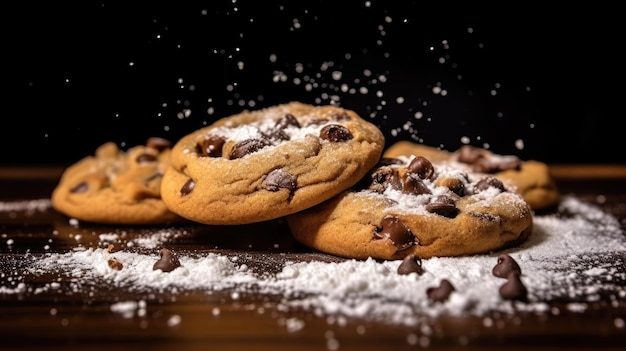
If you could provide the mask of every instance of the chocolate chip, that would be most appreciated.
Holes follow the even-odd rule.
[[[416,174],[422,179],[431,179],[434,174],[434,168],[431,162],[427,158],[420,156],[416,156],[410,163],[407,168],[410,173]]]
[[[438,178],[436,184],[439,186],[443,186],[447,187],[451,191],[460,197],[462,197],[466,195],[466,190],[465,185],[461,179],[457,178],[440,178],[442,177]]]
[[[378,239],[382,239],[386,238],[392,241],[398,250],[403,250],[416,245],[416,239],[408,226],[402,222],[395,216],[387,215],[382,219],[380,227],[377,227],[373,236]]]
[[[277,120],[274,127],[268,131],[263,132],[264,137],[271,140],[280,140],[285,141],[290,139],[289,135],[283,130],[291,126],[292,127],[300,128],[301,126],[297,119],[291,114],[287,113],[286,115]]]
[[[184,196],[190,194],[193,190],[195,186],[195,181],[191,178],[187,180],[183,186],[182,186],[180,191],[182,196]]]
[[[496,155],[485,149],[469,145],[464,145],[459,150],[457,161],[471,165],[473,170],[477,172],[488,173],[494,173],[506,170],[513,170],[511,169],[519,170],[521,167],[521,160],[517,157],[513,155],[508,155],[504,156],[500,155]]]
[[[320,138],[333,142],[338,142],[345,141],[349,140],[353,138],[351,132],[345,127],[340,125],[334,124],[330,124],[325,126],[324,126],[320,132]]]
[[[402,192],[406,194],[418,195],[427,194],[431,194],[431,192],[426,185],[422,180],[422,179],[412,173],[407,173],[402,183]]]
[[[143,153],[139,155],[138,155],[136,159],[136,161],[137,163],[154,162],[158,159],[157,158],[156,156],[152,154]]]
[[[123,264],[118,260],[115,258],[110,258],[107,262],[109,267],[112,269],[120,271],[123,267]]]
[[[463,145],[459,150],[457,160],[462,163],[470,164],[474,164],[479,160],[483,158],[489,157],[490,152],[484,149],[470,145]]]
[[[426,205],[426,211],[437,214],[445,217],[452,218],[456,217],[459,211],[456,205],[455,201],[452,197],[445,195],[440,195],[433,198],[430,203]]]
[[[162,248],[160,251],[160,258],[153,266],[153,270],[157,270],[159,269],[164,272],[168,272],[172,271],[181,265],[178,259],[174,253],[170,250],[166,248]]]
[[[88,191],[89,190],[89,186],[87,182],[81,182],[78,184],[70,189],[70,193],[84,193]]]
[[[281,169],[277,169],[270,172],[266,177],[264,183],[265,188],[269,191],[275,192],[281,189],[287,189],[291,191],[295,190],[297,185],[295,177],[289,173]]]
[[[247,155],[255,152],[269,145],[269,142],[265,139],[248,139],[243,141],[236,143],[230,153],[230,159],[237,159],[243,157]]]
[[[160,152],[166,149],[171,147],[171,142],[168,140],[163,138],[157,137],[151,137],[147,139],[146,144],[147,147],[158,150]]]
[[[381,167],[372,172],[370,176],[371,181],[367,187],[370,190],[375,191],[381,193],[389,186],[393,189],[398,190],[402,190],[402,184],[397,170],[390,167]]]
[[[487,158],[483,158],[479,159],[471,165],[473,170],[477,172],[488,173],[495,173],[507,170],[513,169],[518,170],[521,166],[521,161],[515,156],[500,156],[496,158],[492,156],[493,157]]]
[[[461,197],[465,196],[466,194],[465,186],[463,183],[459,182],[458,184],[449,188],[452,192]]]
[[[436,302],[443,302],[447,300],[452,292],[455,291],[454,286],[446,279],[442,279],[438,287],[431,287],[427,288],[426,292],[429,299]]]
[[[511,272],[521,275],[521,269],[517,262],[508,254],[500,254],[497,259],[497,264],[493,267],[492,272],[494,276],[502,278],[506,278]]]
[[[284,129],[290,126],[298,128],[302,127],[301,126],[297,119],[292,114],[288,113],[286,115],[277,120],[276,125],[279,129]]]
[[[509,300],[527,301],[527,290],[522,281],[521,280],[520,275],[513,271],[511,271],[507,276],[507,282],[500,286],[499,291],[500,296],[504,299]]]
[[[196,148],[196,152],[202,157],[222,157],[222,152],[223,146],[225,143],[226,139],[220,136],[214,135],[209,135],[208,137],[197,143]]]
[[[480,180],[474,185],[474,189],[478,191],[482,191],[486,190],[490,187],[494,187],[498,189],[503,192],[507,191],[506,190],[503,183],[498,179],[494,177],[490,176],[486,177],[485,177]]]
[[[404,275],[412,273],[416,273],[421,276],[424,272],[421,260],[417,255],[411,254],[405,257],[402,261],[398,267],[397,274]]]

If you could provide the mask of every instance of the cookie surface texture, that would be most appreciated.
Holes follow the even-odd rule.
[[[54,208],[58,211],[73,218],[85,221],[110,224],[128,224],[132,225],[165,224],[182,221],[181,217],[170,211],[161,199],[160,188],[163,173],[169,164],[171,142],[161,138],[149,138],[145,145],[138,145],[123,151],[115,143],[109,142],[98,147],[93,156],[87,156],[66,168],[52,194],[51,201]]]
[[[162,196],[169,208],[183,217],[200,223],[225,225],[253,223],[282,217],[313,206],[326,200],[357,183],[379,160],[384,147],[384,137],[381,131],[373,124],[364,120],[353,111],[335,106],[316,106],[295,102],[252,111],[246,111],[223,118],[208,126],[195,131],[181,138],[172,149],[172,164],[165,172],[162,184]]]
[[[377,166],[354,187],[319,205],[287,217],[288,224],[294,238],[304,245],[322,252],[349,258],[401,259],[412,253],[422,258],[440,256],[458,256],[484,253],[516,245],[524,241],[533,230],[533,211],[518,193],[509,190],[494,176],[469,174],[461,169],[431,162],[423,157],[409,157],[401,156],[397,158],[383,158]]]
[[[465,167],[468,171],[492,174],[520,193],[534,210],[543,210],[551,208],[559,203],[561,196],[557,186],[550,173],[548,165],[542,162],[534,160],[522,160],[512,155],[499,155],[485,149],[468,145],[463,146],[457,150],[452,152],[429,146],[406,141],[399,141],[389,146],[384,153],[383,157],[396,157],[402,155],[421,155],[428,158],[434,162],[446,162],[453,163],[460,167]]]

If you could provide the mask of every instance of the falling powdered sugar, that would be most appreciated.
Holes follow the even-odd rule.
[[[217,252],[184,254],[178,256],[181,266],[168,273],[153,269],[153,265],[158,259],[158,255],[123,251],[113,252],[100,248],[85,249],[64,254],[49,253],[42,256],[29,255],[28,270],[34,274],[56,273],[68,276],[75,282],[72,293],[80,293],[81,283],[92,281],[106,282],[115,288],[134,292],[175,293],[194,290],[211,294],[219,291],[228,292],[232,296],[249,292],[278,296],[282,308],[306,309],[320,315],[338,315],[375,320],[391,324],[414,325],[424,318],[443,315],[466,316],[481,316],[491,312],[506,312],[521,311],[542,312],[550,309],[550,302],[565,298],[581,304],[598,300],[599,295],[608,292],[619,299],[626,299],[626,274],[623,269],[625,257],[621,254],[626,248],[626,240],[618,222],[615,218],[595,207],[572,197],[564,197],[557,214],[535,216],[533,233],[527,241],[520,246],[496,253],[463,257],[438,257],[422,260],[423,274],[412,273],[405,275],[398,274],[397,269],[401,261],[349,260],[338,262],[287,262],[274,273],[258,274],[238,257]],[[522,270],[521,279],[528,291],[528,301],[514,301],[503,299],[497,291],[507,280],[492,275],[492,269],[497,261],[497,255],[507,253],[518,262]],[[450,281],[455,289],[445,302],[435,302],[428,298],[426,288],[438,286],[443,279]],[[113,257],[124,266],[119,270],[112,269],[107,262]],[[60,288],[50,284],[37,291]],[[22,286],[14,292],[23,292],[29,288]]]

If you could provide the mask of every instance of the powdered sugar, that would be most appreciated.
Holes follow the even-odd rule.
[[[357,195],[377,197],[386,200],[391,200],[388,207],[388,211],[397,211],[422,215],[427,215],[431,213],[424,208],[437,196],[448,196],[455,199],[465,196],[471,196],[474,206],[481,206],[486,208],[492,206],[495,200],[502,204],[507,204],[514,208],[523,208],[528,207],[520,194],[510,191],[504,191],[494,186],[488,186],[483,189],[477,189],[477,183],[490,175],[473,172],[465,165],[442,162],[433,162],[433,177],[419,180],[427,191],[415,193],[404,189],[399,189],[390,182],[385,182],[383,192],[366,189],[360,191]],[[450,187],[436,184],[439,179],[454,179],[467,190],[461,195],[456,194]],[[386,166],[397,169],[406,168],[416,157],[415,155],[407,156],[401,156],[396,157],[399,163],[394,163]]]
[[[0,212],[21,211],[25,211],[28,215],[36,211],[43,211],[48,209],[51,205],[51,200],[46,198],[44,199],[31,200],[8,202],[0,202]]]
[[[26,254],[21,258],[30,274],[61,274],[74,282],[67,287],[51,283],[35,287],[25,283],[0,287],[1,293],[38,293],[68,289],[67,294],[89,293],[82,288],[86,284],[106,284],[120,290],[135,292],[164,292],[176,294],[193,290],[207,293],[226,292],[232,297],[252,291],[256,294],[279,296],[279,309],[305,309],[320,315],[346,316],[380,321],[392,324],[414,325],[423,319],[444,314],[480,316],[492,311],[509,312],[520,310],[538,312],[550,310],[550,302],[564,298],[572,300],[572,311],[582,310],[586,303],[598,300],[600,295],[608,292],[617,299],[626,299],[624,256],[620,254],[626,250],[626,240],[617,220],[599,209],[572,197],[563,197],[558,215],[536,215],[534,231],[527,242],[506,251],[521,265],[523,282],[528,289],[528,302],[514,302],[503,300],[497,290],[506,280],[492,276],[491,270],[496,263],[496,254],[490,254],[451,258],[442,257],[423,260],[424,275],[399,275],[396,271],[400,261],[348,260],[337,262],[286,262],[274,272],[259,273],[247,265],[245,257],[210,251],[179,253],[180,267],[168,273],[151,269],[159,257],[157,250],[124,250],[111,252],[103,248],[82,248],[68,253]],[[445,277],[457,288],[446,302],[436,303],[427,298],[426,288],[437,285]],[[166,245],[172,237],[185,236],[185,232],[174,235],[157,235],[157,241],[135,241],[135,249],[155,247],[156,242]],[[141,308],[117,304],[111,307],[121,313],[137,313]],[[112,257],[123,264],[122,270],[111,269],[107,262]],[[114,240],[115,236],[103,235],[100,240]],[[299,324],[291,321],[291,328],[300,329]]]
[[[275,130],[277,127],[277,122],[289,112],[288,109],[277,111],[268,109],[254,112],[262,114],[257,120],[235,126],[234,121],[209,129],[209,135],[218,136],[236,143],[252,139],[259,139],[272,138]],[[303,140],[308,135],[312,135],[319,136],[320,130],[324,127],[325,123],[307,123],[314,120],[315,115],[303,115],[298,118],[306,124],[300,126],[292,125],[285,125],[280,128],[282,134],[289,140]]]

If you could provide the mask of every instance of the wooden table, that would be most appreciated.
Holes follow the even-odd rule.
[[[375,322],[353,317],[345,319],[302,311],[280,309],[279,297],[252,294],[233,299],[227,290],[211,294],[191,291],[174,294],[146,294],[97,285],[71,293],[69,288],[39,292],[28,290],[52,284],[66,285],[63,276],[31,274],[19,264],[20,257],[55,252],[66,252],[76,246],[76,240],[52,238],[52,232],[68,219],[48,208],[34,215],[5,209],[0,214],[0,287],[13,286],[12,280],[21,279],[29,289],[20,293],[0,293],[0,350],[26,349],[65,350],[196,350],[403,350],[424,348],[438,350],[462,348],[468,350],[500,349],[513,350],[528,349],[611,349],[626,349],[626,326],[615,325],[617,320],[626,321],[626,296],[604,296],[581,313],[560,309],[560,313],[518,313],[508,316],[493,316],[496,325],[486,325],[484,317],[438,317],[431,320],[426,329]],[[195,229],[208,234],[170,243],[170,247],[187,252],[217,252],[227,255],[240,255],[252,268],[270,271],[287,260],[339,262],[339,258],[310,251],[294,243],[281,220],[251,225],[213,228],[201,226]],[[620,220],[622,231],[626,226],[626,165],[552,165],[551,169],[562,192],[596,204]],[[48,198],[62,170],[60,167],[0,167],[0,202],[7,203]],[[125,300],[149,301],[143,315],[129,318],[111,311],[111,304]],[[85,245],[96,245],[87,233],[109,232],[111,227],[83,225]],[[301,328],[291,329],[285,324],[293,317],[305,323]],[[273,231],[272,240],[263,239],[262,231]],[[550,304],[558,308],[571,301],[557,301]],[[124,228],[128,235],[133,235],[133,228]]]

